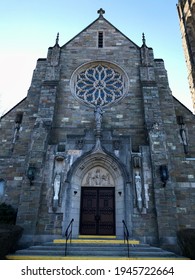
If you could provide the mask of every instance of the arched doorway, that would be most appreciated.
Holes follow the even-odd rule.
[[[123,227],[122,220],[127,220],[128,224],[131,224],[132,202],[130,191],[130,186],[127,179],[127,174],[118,160],[110,155],[103,152],[95,152],[79,158],[73,165],[67,177],[67,181],[65,189],[63,221],[63,229],[65,229],[71,219],[74,219],[73,237],[77,238],[79,234],[111,235],[115,234],[116,236],[121,238],[123,235]]]
[[[89,170],[84,177],[82,181],[81,190],[81,196],[80,219],[80,234],[85,235],[115,235],[115,190],[114,181],[111,174],[109,173],[107,169],[103,168],[100,166],[96,166]]]

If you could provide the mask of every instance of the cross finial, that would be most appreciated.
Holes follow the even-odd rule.
[[[101,7],[97,12],[100,16],[104,16],[102,15],[105,14],[105,9],[104,11]]]

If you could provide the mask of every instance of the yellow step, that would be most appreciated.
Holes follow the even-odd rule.
[[[116,239],[116,235],[80,235],[78,236],[79,240],[80,238],[85,239]]]
[[[119,240],[115,239],[117,240],[105,239],[84,239],[80,238],[82,239],[72,239],[71,243],[78,243],[82,244],[86,243],[97,244],[124,244],[124,240]],[[57,243],[62,244],[66,242],[66,240],[64,239],[56,239],[52,241],[55,243]],[[133,245],[137,245],[141,243],[137,240],[129,240],[129,244]]]
[[[124,257],[106,257],[80,256],[48,256],[24,255],[26,256],[18,255],[7,255],[6,258],[8,260],[188,260],[187,258],[183,257],[179,258],[169,257],[131,257],[130,258]]]

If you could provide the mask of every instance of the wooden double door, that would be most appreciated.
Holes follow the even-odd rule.
[[[81,203],[80,226],[80,234],[85,235],[115,235],[115,187],[81,187]]]

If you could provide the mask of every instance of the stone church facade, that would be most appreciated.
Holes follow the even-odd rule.
[[[38,59],[27,97],[2,117],[0,125],[0,201],[10,204],[17,209],[17,223],[25,229],[21,242],[28,244],[47,241],[64,236],[65,229],[73,218],[73,239],[80,235],[116,235],[116,238],[123,238],[123,222],[124,220],[132,237],[145,243],[174,249],[176,245],[176,232],[181,228],[195,228],[195,117],[188,109],[172,96],[163,59],[154,59],[153,49],[147,46],[144,34],[141,47],[134,43],[104,18],[104,11],[100,8],[98,18],[71,40],[60,47],[58,35],[55,45],[48,49],[47,59]]]

